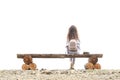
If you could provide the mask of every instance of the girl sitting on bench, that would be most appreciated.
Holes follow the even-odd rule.
[[[69,28],[67,36],[67,43],[66,46],[68,55],[69,54],[78,54],[80,49],[80,40],[79,40],[77,28],[73,25]],[[75,59],[76,58],[70,58],[70,69],[74,69]]]

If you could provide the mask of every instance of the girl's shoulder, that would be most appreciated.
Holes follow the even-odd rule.
[[[75,41],[80,42],[79,38],[78,40]]]

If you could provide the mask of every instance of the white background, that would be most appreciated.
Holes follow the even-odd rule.
[[[120,31],[120,1],[118,0],[0,0],[0,69],[21,69],[21,66],[23,63],[22,59],[18,59],[16,55],[16,54],[21,53],[57,53],[65,53],[66,38],[68,30],[68,29],[71,25],[75,25],[77,27],[80,39],[81,53],[81,55],[83,51],[87,51],[91,53],[101,53],[103,54],[103,58],[99,58],[99,62],[102,66],[102,69],[119,69],[120,67],[120,55],[119,57],[120,51],[120,37],[119,39]],[[36,63],[38,69],[44,68],[49,69],[69,69],[69,59],[33,59],[34,63]],[[80,59],[76,59],[75,69],[84,69],[84,65],[87,61],[87,59],[83,58],[78,58]]]

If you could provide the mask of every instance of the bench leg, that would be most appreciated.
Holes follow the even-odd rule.
[[[32,57],[29,55],[25,55],[23,59],[24,64],[22,66],[22,70],[35,70],[37,66],[35,63],[33,63]]]
[[[101,66],[98,62],[97,64],[98,60],[98,57],[94,56],[92,56],[88,59],[88,63],[86,63],[84,67],[86,68],[84,69],[101,69]]]

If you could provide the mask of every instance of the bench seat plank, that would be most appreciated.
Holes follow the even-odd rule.
[[[102,58],[103,54],[17,54],[17,58],[23,58],[25,55],[29,55],[33,58],[88,58],[92,56],[97,56],[98,58]]]

